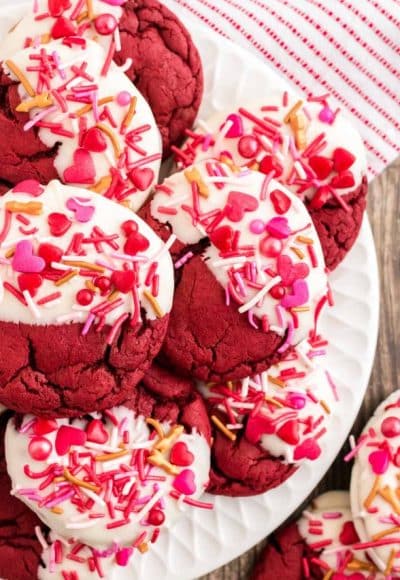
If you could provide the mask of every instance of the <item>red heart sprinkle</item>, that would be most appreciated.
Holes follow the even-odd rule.
[[[97,419],[93,419],[86,427],[87,440],[96,443],[100,444],[104,444],[109,440],[109,435],[101,420]]]
[[[326,179],[331,172],[333,168],[333,161],[327,157],[315,155],[309,158],[309,164],[315,173],[318,179]]]
[[[63,254],[63,250],[55,245],[48,243],[43,243],[39,245],[38,251],[38,255],[45,260],[47,268],[53,262],[60,262],[62,258]]]
[[[213,231],[210,235],[210,240],[213,245],[219,250],[224,253],[229,251],[232,249],[232,245],[234,234],[233,229],[229,226],[221,226]]]
[[[53,447],[51,441],[44,437],[36,436],[31,439],[29,443],[28,450],[29,453],[32,458],[37,461],[44,461],[48,458],[52,451]]]
[[[73,159],[73,164],[64,171],[63,177],[65,184],[82,184],[89,185],[94,184],[96,175],[95,167],[90,153],[84,149],[80,148],[74,152]]]
[[[260,415],[251,416],[249,417],[246,425],[245,436],[248,441],[253,444],[258,444],[263,434],[274,434],[276,429],[272,420],[264,415]]]
[[[18,276],[18,285],[22,293],[27,289],[29,293],[33,298],[35,296],[42,283],[42,278],[39,274],[35,273],[23,273]]]
[[[59,429],[56,436],[55,443],[55,449],[58,455],[62,456],[68,453],[72,445],[81,446],[85,444],[87,439],[87,435],[82,429],[74,427],[67,425],[62,425]]]
[[[270,197],[272,203],[275,210],[277,214],[282,215],[286,213],[290,209],[291,205],[291,201],[289,197],[282,191],[278,189],[276,189],[271,192]]]
[[[154,172],[151,168],[134,168],[129,174],[129,178],[130,178],[134,186],[141,191],[144,191],[150,187],[155,177]]]
[[[233,191],[229,193],[225,209],[227,218],[233,222],[237,222],[241,221],[245,212],[250,212],[254,211],[258,208],[259,204],[258,200],[254,197],[250,195],[239,192]]]
[[[125,243],[124,247],[124,251],[126,254],[133,255],[137,254],[139,252],[143,252],[149,248],[150,244],[149,240],[139,232],[132,232],[128,237]]]
[[[136,276],[134,270],[129,270],[125,271],[115,271],[112,273],[111,280],[112,283],[117,290],[125,294],[126,294],[132,290],[136,282]]]
[[[51,235],[56,237],[60,237],[64,235],[68,231],[72,224],[71,220],[65,215],[60,213],[52,213],[48,215],[48,222],[50,230]]]
[[[223,125],[224,127],[227,122],[231,122],[231,126],[226,134],[226,138],[238,138],[242,136],[244,131],[242,119],[240,115],[236,114],[230,114],[226,119]]]
[[[127,236],[128,236],[133,232],[139,231],[138,230],[138,224],[133,220],[128,220],[124,222],[123,222],[121,226],[121,228],[125,234]]]
[[[384,419],[381,425],[381,431],[384,436],[388,438],[392,438],[400,435],[400,419],[394,416],[392,416]]]
[[[48,8],[50,15],[54,18],[56,18],[62,15],[64,11],[70,8],[71,4],[69,0],[48,0]]]
[[[278,437],[279,437],[284,441],[290,445],[296,445],[299,441],[299,424],[297,420],[288,420],[278,429],[276,433]]]
[[[284,254],[278,255],[277,263],[277,267],[278,273],[282,280],[282,284],[285,286],[292,286],[292,285],[296,279],[303,278],[303,279],[307,277],[309,273],[309,269],[308,265],[302,262],[294,264],[291,258]]]
[[[333,153],[333,159],[334,169],[338,172],[342,172],[350,168],[354,164],[355,160],[355,156],[349,151],[343,148],[337,148]]]
[[[282,175],[283,171],[283,167],[278,160],[270,155],[266,155],[261,161],[259,165],[259,171],[267,175],[273,172],[273,177],[278,178]]]
[[[30,180],[25,180],[17,184],[13,189],[13,193],[25,193],[30,195],[34,197],[38,197],[43,193],[44,189],[42,185],[38,181],[33,179],[28,179]]]
[[[351,545],[357,543],[359,540],[356,530],[352,521],[346,521],[343,525],[342,529],[339,536],[339,541],[344,545]]]
[[[50,34],[53,39],[58,39],[62,38],[76,35],[76,29],[74,25],[71,20],[63,17],[59,17],[55,22],[51,30]]]
[[[92,127],[83,134],[81,143],[80,144],[82,148],[92,152],[104,152],[107,148],[107,143],[102,131],[96,127]]]
[[[381,475],[385,473],[389,466],[389,461],[390,459],[388,451],[385,449],[379,449],[369,453],[368,460],[372,468],[373,473],[377,475]]]
[[[332,187],[339,189],[343,189],[348,188],[354,186],[355,182],[355,180],[352,172],[350,171],[344,171],[333,177],[330,183]]]
[[[50,419],[38,418],[35,423],[33,427],[33,430],[36,435],[44,435],[53,432],[57,429],[58,425],[56,421],[52,419]]]
[[[294,452],[294,460],[298,461],[303,459],[316,460],[321,454],[321,449],[317,441],[313,439],[309,438],[309,439],[304,440],[301,444],[297,446]]]
[[[321,209],[332,196],[331,189],[327,185],[323,185],[323,186],[318,188],[315,194],[310,203],[310,207],[313,209]]]
[[[189,450],[185,442],[178,442],[174,444],[171,450],[170,457],[170,462],[175,465],[184,467],[189,466],[194,462],[194,455]]]
[[[196,489],[194,472],[189,469],[184,469],[181,473],[176,476],[173,482],[173,486],[176,490],[185,495],[191,495],[195,493]]]

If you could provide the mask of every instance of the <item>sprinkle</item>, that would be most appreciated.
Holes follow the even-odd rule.
[[[98,487],[87,482],[81,480],[72,475],[67,468],[64,468],[63,474],[66,480],[69,481],[75,485],[88,489],[96,493],[99,493],[102,489]]]
[[[297,236],[296,239],[297,242],[309,245],[311,245],[314,243],[313,239],[303,236]]]
[[[110,461],[124,456],[128,454],[129,450],[124,449],[120,451],[115,453],[99,455],[95,456],[95,460],[97,461],[104,462]]]
[[[239,313],[243,313],[249,310],[259,302],[269,291],[272,287],[281,282],[281,276],[276,276],[270,280],[251,300],[239,307]]]
[[[6,65],[10,70],[18,79],[28,94],[29,96],[34,97],[36,93],[35,92],[29,81],[22,71],[21,71],[13,61],[9,60],[8,59],[5,63]]]
[[[119,144],[117,138],[115,134],[110,128],[103,124],[99,123],[95,125],[99,130],[108,136],[111,141],[113,147],[114,153],[116,159],[117,161],[120,156],[121,152]]]
[[[126,319],[130,317],[128,313],[124,313],[115,321],[107,337],[107,344],[110,345],[114,342],[116,335]]]
[[[83,107],[74,113],[75,117],[80,117],[91,111],[93,107],[93,104],[88,104]],[[99,100],[97,104],[100,106],[114,101],[114,97],[112,96],[108,96],[110,97],[105,97]]]
[[[236,441],[236,434],[232,433],[220,420],[219,418],[212,414],[211,419],[215,426],[227,437],[232,441]]]
[[[197,168],[193,167],[194,168],[189,169],[184,172],[185,177],[192,186],[193,183],[197,184],[199,193],[202,197],[207,198],[209,197],[209,190],[207,186],[202,178],[200,173]]]
[[[14,109],[18,112],[28,113],[32,108],[45,108],[49,107],[53,104],[53,100],[50,93],[47,92],[37,95],[31,99],[22,102]]]
[[[289,123],[292,116],[296,114],[298,110],[302,107],[304,101],[300,100],[296,102],[296,103],[287,113],[284,118],[284,123]]]
[[[136,96],[132,96],[130,102],[128,110],[122,122],[121,129],[121,133],[124,133],[126,129],[131,123],[133,118],[136,113],[137,100]]]
[[[29,308],[36,319],[40,319],[41,318],[41,314],[34,301],[33,300],[29,290],[24,290],[22,293],[24,297],[28,307]]]
[[[305,256],[305,254],[298,248],[294,246],[290,246],[290,250],[301,260],[303,260]]]
[[[332,413],[328,405],[324,400],[320,400],[319,402],[321,406],[326,412],[328,414]]]
[[[162,309],[157,299],[146,289],[143,292],[143,296],[145,297],[152,307],[153,310],[158,318],[162,318],[165,314]]]
[[[364,502],[364,506],[367,510],[371,506],[376,496],[380,486],[381,477],[378,474],[375,479],[373,486],[370,492]]]
[[[96,264],[95,264],[81,260],[75,260],[75,258],[70,259],[67,255],[63,257],[63,262],[67,262],[70,267],[84,268],[86,269],[96,271],[94,272],[104,273],[104,268]]]
[[[34,215],[36,216],[42,213],[43,204],[40,202],[17,202],[6,202],[5,206],[6,212],[17,213],[25,213],[30,215]]]
[[[155,430],[160,439],[164,439],[165,435],[163,428],[159,421],[158,421],[155,419],[148,417],[150,418],[146,418],[146,423],[152,426]]]
[[[40,526],[36,525],[34,529],[36,536],[44,551],[48,549],[49,546],[48,545],[41,530]]]
[[[68,282],[78,274],[78,272],[76,271],[72,271],[55,281],[55,286],[60,286]]]

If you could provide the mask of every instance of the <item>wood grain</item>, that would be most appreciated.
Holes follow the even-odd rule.
[[[381,283],[380,330],[374,367],[369,386],[365,399],[352,431],[355,435],[359,434],[364,424],[378,404],[390,393],[400,386],[400,233],[400,158],[383,172],[370,186],[368,211],[375,239]],[[249,578],[252,567],[265,542],[264,541],[227,565],[206,576],[201,580],[245,580]],[[313,495],[331,489],[348,487],[351,467],[342,461],[343,452],[349,448],[347,442],[342,452],[316,490]]]

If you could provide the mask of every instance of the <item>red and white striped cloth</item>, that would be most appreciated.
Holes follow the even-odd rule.
[[[173,11],[197,19],[217,33],[230,39],[264,58],[267,66],[273,67],[306,94],[324,94],[329,92],[350,115],[362,135],[369,153],[369,169],[371,177],[379,173],[400,154],[400,0],[241,0],[163,0]]]

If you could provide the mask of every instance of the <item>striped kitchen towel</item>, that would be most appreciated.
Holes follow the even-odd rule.
[[[400,154],[400,0],[163,0],[174,11],[196,19],[219,34],[256,53],[301,91],[307,94],[331,94],[337,101],[340,107],[347,110],[363,137],[369,154],[371,176],[378,174]]]

